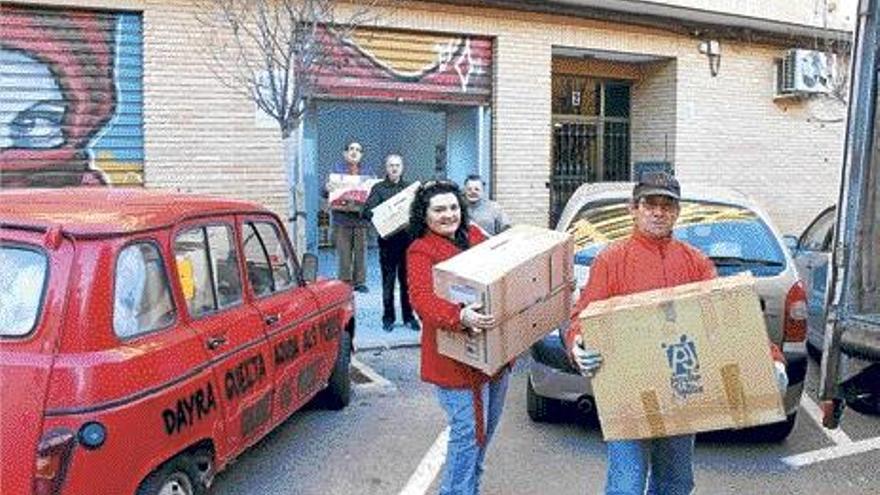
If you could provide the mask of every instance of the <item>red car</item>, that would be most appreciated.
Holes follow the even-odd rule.
[[[198,494],[206,492],[215,473],[315,396],[332,409],[345,407],[350,397],[349,365],[354,329],[354,302],[349,286],[336,280],[315,280],[317,258],[307,253],[299,264],[278,217],[256,203],[131,189],[80,189],[0,191],[0,459],[0,494]]]

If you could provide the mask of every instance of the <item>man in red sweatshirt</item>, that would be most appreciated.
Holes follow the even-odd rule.
[[[571,324],[566,336],[566,343],[573,359],[584,375],[592,377],[601,366],[602,358],[598,351],[584,347],[578,314],[592,302],[618,296],[716,278],[715,267],[711,261],[695,248],[674,238],[671,233],[679,214],[680,185],[674,177],[663,172],[645,174],[634,188],[630,209],[634,222],[632,235],[605,248],[592,263],[588,282],[573,310]],[[644,494],[646,482],[648,494],[677,495],[690,494],[694,487],[693,464],[694,434],[652,439],[609,441],[607,445],[608,460],[606,494]],[[781,360],[782,356],[777,347],[770,345],[775,358]],[[783,390],[783,377],[777,376]]]

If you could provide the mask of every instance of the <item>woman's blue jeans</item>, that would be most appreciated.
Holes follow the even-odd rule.
[[[498,380],[485,384],[482,388],[483,418],[486,444],[481,447],[477,442],[474,406],[474,395],[472,389],[465,389],[437,387],[438,399],[447,416],[450,429],[445,465],[439,495],[478,495],[486,449],[500,419],[502,412],[508,384],[509,372],[505,372]]]
[[[671,437],[641,440],[608,441],[607,446],[608,467],[607,474],[606,495],[686,495],[691,493],[694,487],[693,467],[694,435],[684,435]],[[646,479],[648,486],[645,493]]]

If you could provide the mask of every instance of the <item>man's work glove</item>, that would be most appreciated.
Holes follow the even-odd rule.
[[[479,312],[482,307],[482,303],[476,302],[462,308],[460,312],[460,319],[461,325],[469,329],[474,333],[479,333],[483,330],[493,327],[496,323],[493,315],[486,315]]]
[[[777,384],[780,394],[785,395],[789,382],[784,363],[778,361],[774,361],[774,367]]]
[[[579,334],[575,339],[571,352],[573,360],[579,369],[582,375],[592,378],[602,364],[602,357],[598,350],[586,347],[582,340],[582,338]]]

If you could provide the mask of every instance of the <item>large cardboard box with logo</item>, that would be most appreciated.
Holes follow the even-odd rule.
[[[771,358],[766,328],[752,276],[744,274],[714,280],[597,301],[580,314],[584,342],[600,351],[604,359],[602,367],[591,381],[605,440],[649,438],[731,428],[741,428],[785,420]]]
[[[331,209],[339,211],[356,212],[360,212],[363,208],[365,202],[373,185],[381,180],[371,176],[342,174],[331,173],[329,174],[326,187],[328,192],[328,202]]]
[[[381,238],[385,238],[404,229],[409,225],[410,211],[410,207],[420,184],[417,180],[387,200],[372,209],[372,222]]]
[[[532,226],[518,225],[434,267],[434,290],[437,295],[453,302],[467,304],[478,301],[482,303],[484,312],[495,316],[498,323],[496,327],[477,334],[438,331],[437,342],[439,352],[490,374],[494,373],[570,317],[573,246],[569,234]]]

